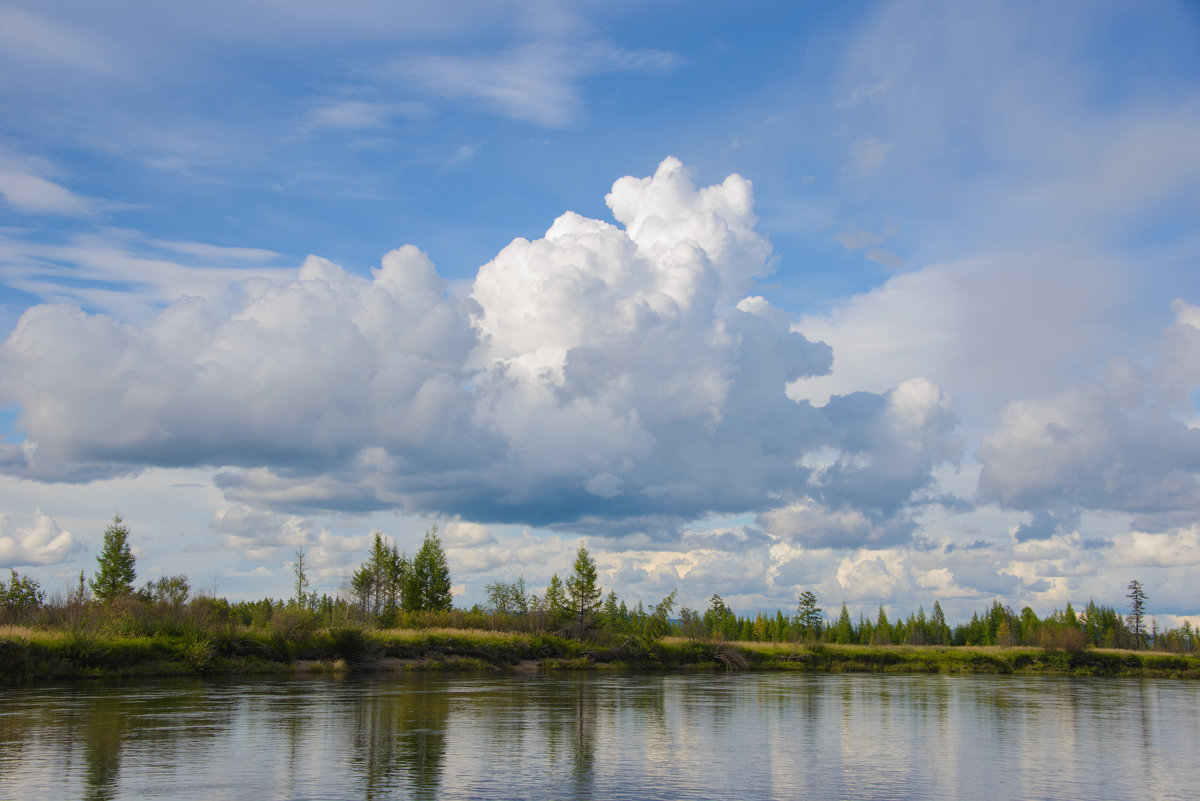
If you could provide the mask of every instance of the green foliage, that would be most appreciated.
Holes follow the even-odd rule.
[[[556,573],[551,576],[550,582],[546,589],[540,604],[540,608],[550,628],[556,628],[563,623],[570,613],[567,596],[561,580]]]
[[[97,558],[99,570],[90,582],[91,590],[97,598],[103,601],[110,601],[133,593],[133,583],[136,578],[135,563],[128,540],[129,532],[119,514],[114,514],[114,518],[105,531],[101,553]]]
[[[870,644],[877,645],[891,645],[894,641],[894,633],[882,603],[879,607],[877,620],[874,626],[874,630],[873,635],[870,640]]]
[[[327,670],[355,669],[383,655],[404,657],[416,669],[504,669],[535,659],[544,670],[630,667],[645,669],[714,669],[861,670],[894,672],[1042,673],[1084,675],[1200,677],[1200,657],[1192,655],[1200,641],[1190,622],[1161,636],[1162,645],[1176,654],[1098,650],[1084,647],[1084,617],[1056,612],[1041,620],[1028,609],[1017,618],[1001,605],[997,628],[1000,640],[1007,625],[1014,639],[1022,627],[1036,626],[1039,647],[963,648],[899,645],[877,647],[817,641],[796,646],[790,618],[758,614],[752,620],[728,613],[729,629],[739,631],[739,639],[763,642],[704,642],[703,620],[691,609],[680,610],[683,626],[671,623],[675,591],[647,610],[640,602],[632,613],[610,592],[596,637],[588,640],[485,630],[498,624],[495,614],[458,610],[398,612],[397,630],[367,631],[346,624],[349,605],[342,599],[323,598],[314,603],[263,601],[230,603],[222,598],[201,597],[178,605],[130,596],[102,604],[86,604],[81,625],[53,630],[19,629],[0,630],[0,681],[17,681],[32,677],[217,673],[289,669],[298,660],[316,660]],[[933,629],[934,623],[919,612],[893,623],[884,614],[878,622],[906,641]],[[861,617],[856,631],[845,609],[828,633],[831,640],[848,626],[855,640],[869,639],[879,627]],[[974,618],[977,637],[989,637],[988,623],[997,604]],[[67,605],[57,601],[37,610],[41,620],[55,619]],[[605,640],[610,621],[623,628],[618,636]],[[1095,607],[1094,616],[1103,621],[1102,607]],[[682,632],[687,639],[662,636]],[[516,626],[518,615],[504,621]],[[341,624],[327,622],[340,615]]]
[[[514,582],[494,582],[485,586],[488,606],[495,613],[502,616],[513,615],[526,615],[529,611],[529,598],[524,577],[520,576]]]
[[[329,655],[349,661],[360,658],[368,649],[366,638],[363,631],[356,628],[346,627],[334,629],[329,632]]]
[[[682,634],[694,643],[705,638],[707,634],[701,617],[696,611],[684,606],[680,611],[680,616]]]
[[[581,635],[584,632],[591,618],[599,608],[603,590],[599,587],[596,563],[590,556],[586,548],[581,544],[578,549],[571,576],[567,578],[566,587],[570,613]]]
[[[419,608],[419,599],[416,587],[410,593],[409,584],[414,580],[412,566],[406,556],[400,553],[396,544],[390,541],[377,530],[373,535],[373,541],[369,559],[351,576],[351,591],[361,617],[365,621],[373,620],[382,627],[389,627],[396,624],[402,610],[415,610]]]
[[[797,607],[796,624],[801,633],[808,639],[814,639],[820,636],[823,627],[822,608],[817,606],[817,598],[812,592],[805,590],[799,597]]]
[[[930,643],[937,645],[944,645],[949,643],[951,635],[950,630],[946,623],[943,611],[939,601],[935,600],[932,614],[930,622]]]
[[[641,623],[642,634],[651,639],[663,637],[671,633],[670,616],[676,605],[677,587],[654,606],[652,612],[642,618]]]
[[[719,594],[715,594],[711,597],[709,607],[703,615],[704,626],[710,637],[716,639],[736,639],[740,631],[735,615],[729,608]]]
[[[600,615],[603,626],[614,631],[622,631],[628,622],[628,615],[627,611],[619,600],[614,591],[609,591],[602,605]]]
[[[24,621],[35,611],[42,606],[45,600],[45,594],[36,580],[27,576],[19,576],[15,569],[11,569],[11,579],[6,583],[0,580],[0,610],[3,614],[3,619],[9,622]]]
[[[837,622],[834,627],[832,640],[835,642],[843,644],[852,644],[855,640],[853,625],[846,605],[844,601]]]
[[[155,581],[149,581],[137,595],[149,603],[157,603],[173,607],[179,607],[186,603],[190,594],[190,584],[188,579],[185,575],[162,576]]]
[[[1129,625],[1132,631],[1134,649],[1143,647],[1145,643],[1145,632],[1143,626],[1143,620],[1145,612],[1145,604],[1146,596],[1139,581],[1135,579],[1130,582],[1128,586],[1129,593],[1126,597],[1130,600]]]
[[[329,670],[345,669],[346,661],[390,653],[375,637],[386,636],[397,652],[433,666],[462,669],[502,666],[532,659],[562,668],[622,665],[658,668],[701,667],[968,672],[1048,672],[1107,675],[1200,675],[1200,663],[1193,657],[1096,652],[1095,648],[1150,646],[1138,614],[1120,615],[1114,608],[1090,602],[1081,614],[1070,605],[1041,619],[1028,605],[1018,614],[998,601],[951,631],[938,600],[927,618],[924,608],[891,621],[882,605],[875,621],[860,616],[856,627],[844,602],[835,624],[826,624],[813,592],[800,594],[794,616],[758,612],[752,617],[739,617],[716,593],[702,616],[686,606],[675,623],[676,589],[648,610],[640,600],[632,611],[612,590],[602,599],[595,562],[581,543],[566,583],[554,574],[541,599],[527,592],[524,578],[486,585],[489,611],[452,609],[449,572],[436,527],[431,528],[412,563],[377,531],[368,558],[351,579],[349,600],[304,591],[303,551],[296,555],[297,598],[231,602],[205,596],[191,599],[187,576],[164,576],[132,594],[133,562],[127,530],[117,514],[107,530],[99,570],[90,584],[101,604],[88,602],[83,573],[77,590],[47,606],[38,583],[11,570],[11,581],[0,581],[0,611],[6,620],[73,633],[77,675],[123,674],[129,663],[149,672],[273,669],[297,659],[317,660]],[[1187,621],[1179,629],[1153,633],[1153,648],[1185,655],[1200,649],[1200,633]],[[496,653],[496,630],[529,632],[522,646],[509,641]],[[1145,603],[1140,584],[1132,582],[1130,601]],[[27,656],[15,653],[12,664],[24,672]],[[355,629],[365,621],[389,632]],[[1005,647],[947,649],[951,645]],[[0,651],[14,648],[0,640]]]
[[[1112,648],[1121,647],[1130,643],[1133,637],[1126,627],[1124,619],[1112,606],[1098,605],[1090,599],[1083,614],[1083,628],[1087,641],[1095,647]]]
[[[307,593],[310,581],[304,569],[304,562],[305,552],[303,548],[296,550],[294,568],[296,596],[295,596],[297,603],[303,603]]]
[[[412,565],[411,576],[406,586],[405,609],[425,611],[448,611],[452,608],[451,578],[436,524],[426,532],[422,546],[414,558]]]

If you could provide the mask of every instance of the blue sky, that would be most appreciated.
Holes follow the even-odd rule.
[[[166,10],[154,2],[0,4],[0,409],[0,565],[36,575],[53,591],[93,565],[105,523],[118,508],[132,527],[141,579],[177,573],[236,598],[287,594],[294,551],[303,546],[320,590],[338,590],[378,528],[412,552],[429,524],[443,527],[460,602],[480,601],[485,583],[524,574],[534,588],[567,569],[581,537],[598,558],[606,588],[653,602],[674,588],[694,607],[718,591],[738,610],[791,608],[799,591],[812,588],[828,607],[909,611],[938,599],[952,618],[999,600],[1045,613],[1072,600],[1118,603],[1130,578],[1142,579],[1164,623],[1200,613],[1189,575],[1200,561],[1200,228],[1200,16],[1192,3],[1102,4],[527,2],[330,4],[264,1]]]

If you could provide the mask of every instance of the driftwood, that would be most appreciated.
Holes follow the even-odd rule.
[[[714,649],[714,657],[725,665],[727,670],[748,670],[749,664],[743,653],[738,650],[728,646],[719,645]]]

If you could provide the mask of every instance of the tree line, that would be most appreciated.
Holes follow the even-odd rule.
[[[951,627],[947,622],[939,600],[935,600],[928,615],[922,605],[916,612],[892,621],[882,604],[873,620],[860,614],[856,622],[843,602],[837,618],[827,619],[816,595],[807,589],[799,594],[795,613],[756,614],[752,617],[737,615],[719,594],[714,594],[703,612],[686,607],[679,609],[678,618],[670,617],[676,605],[674,591],[648,611],[640,601],[632,610],[611,591],[605,596],[597,582],[596,566],[585,547],[579,546],[571,575],[564,581],[555,573],[541,596],[527,591],[523,576],[511,582],[496,581],[486,586],[487,611],[510,625],[533,629],[558,629],[580,635],[591,629],[617,632],[656,631],[697,639],[757,642],[799,642],[871,645],[1024,646],[1076,650],[1086,647],[1153,649],[1186,652],[1200,650],[1200,632],[1186,620],[1180,628],[1160,631],[1153,619],[1148,630],[1145,625],[1145,594],[1139,581],[1129,583],[1129,615],[1090,600],[1080,613],[1068,602],[1065,609],[1040,618],[1029,605],[1017,612],[996,600],[983,613],[973,613],[971,620]]]
[[[1041,618],[1028,605],[1018,611],[997,601],[965,622],[950,626],[939,602],[893,621],[881,604],[875,617],[852,618],[844,602],[837,617],[827,618],[813,591],[800,592],[794,612],[756,613],[753,617],[738,615],[715,593],[703,611],[677,607],[675,590],[648,608],[640,599],[634,607],[600,586],[596,562],[582,543],[565,580],[555,573],[541,594],[529,591],[523,576],[510,581],[495,581],[485,586],[485,602],[464,610],[453,607],[451,574],[436,525],[426,531],[421,547],[411,559],[381,532],[375,532],[367,558],[351,575],[343,592],[336,595],[310,593],[303,548],[296,553],[294,597],[235,602],[194,593],[185,575],[163,576],[135,589],[136,569],[127,527],[118,513],[105,531],[95,574],[86,583],[84,573],[66,599],[48,602],[37,581],[12,570],[10,581],[0,580],[0,622],[58,626],[87,616],[117,622],[140,633],[152,633],[186,619],[225,625],[296,627],[355,625],[382,628],[440,626],[518,630],[581,637],[612,635],[679,636],[695,640],[832,643],[869,645],[1026,646],[1074,650],[1088,646],[1112,648],[1149,648],[1182,652],[1200,650],[1200,632],[1186,621],[1178,629],[1160,630],[1153,617],[1146,626],[1146,594],[1138,580],[1128,584],[1129,614],[1091,600],[1078,612],[1070,605]]]
[[[451,576],[436,525],[426,532],[422,546],[411,560],[380,532],[375,532],[369,558],[351,575],[350,588],[354,606],[364,621],[369,621],[383,628],[395,627],[402,611],[449,611],[452,607]]]

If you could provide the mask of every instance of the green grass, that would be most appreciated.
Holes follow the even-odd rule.
[[[1026,647],[861,646],[855,645],[693,641],[676,637],[654,640],[637,636],[618,636],[602,641],[587,641],[544,635],[465,629],[397,629],[365,631],[355,628],[272,630],[241,628],[146,636],[0,627],[0,682],[9,684],[48,679],[112,676],[199,675],[275,672],[402,670],[502,671],[535,665],[543,671],[610,670],[718,671],[731,670],[971,674],[1036,674],[1094,676],[1152,676],[1200,679],[1200,656],[1087,648],[1075,652]]]

